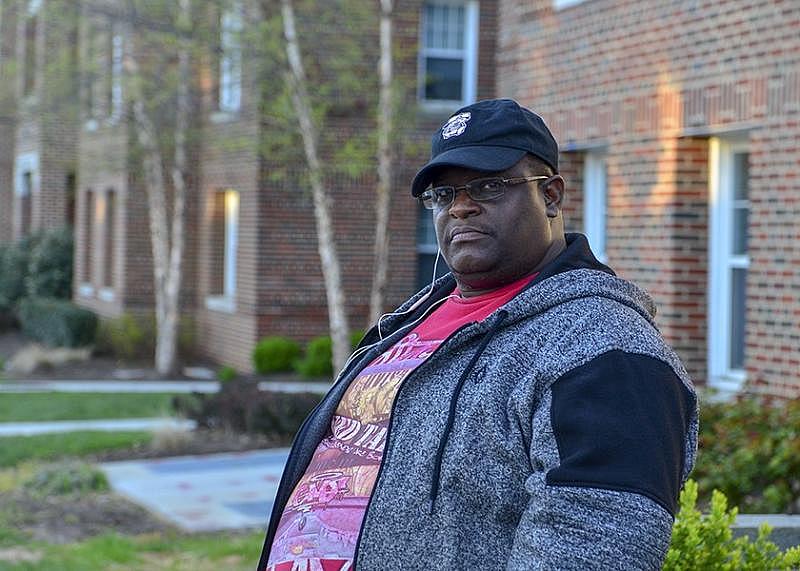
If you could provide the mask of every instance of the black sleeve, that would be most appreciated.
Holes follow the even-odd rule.
[[[589,487],[637,493],[652,499],[674,515],[682,479],[688,423],[695,406],[695,397],[665,362],[649,356],[614,349],[561,376],[552,387],[551,420],[559,452],[561,464],[547,473],[546,483],[551,486]]]

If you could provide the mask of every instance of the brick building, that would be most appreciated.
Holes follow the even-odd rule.
[[[73,223],[76,151],[74,143],[77,134],[75,114],[77,99],[77,59],[75,55],[77,15],[74,3],[63,3],[58,0],[28,0],[24,2],[4,2],[0,8],[0,74],[3,80],[0,96],[0,134],[2,141],[0,148],[0,240],[18,239],[40,229],[58,227]]]
[[[568,223],[575,229],[585,229],[596,248],[622,274],[649,289],[660,307],[658,325],[680,354],[694,378],[725,391],[741,390],[745,381],[758,391],[789,397],[800,395],[800,174],[800,5],[796,2],[662,2],[655,0],[500,0],[497,93],[514,98],[543,114],[562,145],[563,170],[569,186]]]
[[[276,104],[268,82],[279,82],[275,65],[258,49],[260,25],[271,16],[261,2],[241,1],[210,15],[213,51],[197,61],[195,145],[191,155],[191,189],[187,215],[187,250],[184,264],[183,313],[194,322],[197,348],[204,355],[243,371],[251,370],[250,353],[255,343],[265,335],[284,335],[303,340],[327,332],[326,298],[319,263],[311,198],[304,181],[305,164],[300,141],[291,123],[275,125],[264,108]],[[130,160],[134,147],[130,115],[124,110],[120,63],[128,41],[115,19],[115,0],[85,4],[81,19],[80,52],[82,75],[76,220],[75,301],[107,317],[151,312],[153,304],[152,274],[146,202],[138,165]],[[397,116],[403,142],[398,147],[390,233],[392,254],[388,305],[393,306],[430,279],[435,250],[429,218],[411,201],[407,188],[417,166],[425,161],[429,134],[459,105],[494,95],[495,3],[411,0],[397,3],[395,25],[396,73],[409,92]],[[355,173],[337,167],[337,151],[353,140],[367,140],[374,128],[374,96],[335,87],[331,93],[320,144],[323,159],[328,165],[325,181],[333,196],[336,240],[341,259],[351,328],[365,327],[371,277],[374,215],[372,198],[376,184],[373,161]],[[344,27],[364,31],[363,46],[377,46],[377,13],[366,11],[356,21],[317,20],[298,12],[300,40],[308,54],[308,71],[325,82],[334,43]],[[373,74],[378,52],[367,52],[363,74]]]

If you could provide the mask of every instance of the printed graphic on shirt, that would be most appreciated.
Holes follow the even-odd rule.
[[[424,340],[412,332],[368,365],[351,384],[339,404],[328,434],[319,444],[308,468],[291,495],[278,526],[268,562],[268,571],[293,571],[297,570],[344,571],[351,569],[356,544],[370,496],[375,484],[382,459],[393,401],[401,382],[437,348],[441,340]]]

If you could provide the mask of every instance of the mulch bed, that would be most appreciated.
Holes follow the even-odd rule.
[[[134,535],[148,533],[162,533],[170,531],[177,531],[175,527],[153,515],[143,508],[112,493],[97,493],[77,495],[51,496],[42,496],[30,493],[24,490],[18,490],[4,495],[0,501],[0,509],[4,509],[14,514],[15,526],[17,530],[30,535],[32,539],[53,543],[69,543],[89,538],[100,534],[113,532]]]
[[[181,435],[172,443],[157,445],[142,446],[130,449],[112,450],[94,455],[89,460],[96,462],[102,462],[159,458],[186,455],[198,455],[242,451],[289,446],[291,442],[290,438],[255,434],[239,434],[223,431],[198,429],[185,435]]]

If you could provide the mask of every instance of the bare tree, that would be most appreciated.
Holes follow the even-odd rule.
[[[158,143],[156,124],[146,110],[142,72],[134,45],[127,51],[125,68],[128,76],[129,94],[133,110],[135,131],[142,150],[145,186],[148,202],[149,223],[153,262],[156,326],[155,366],[160,375],[173,374],[177,367],[177,342],[180,312],[180,296],[185,239],[186,195],[186,143],[190,109],[190,51],[191,11],[190,0],[179,0],[177,20],[178,52],[178,78],[175,101],[174,155],[171,168],[172,194],[170,206],[166,178],[163,167],[165,161]],[[135,14],[130,13],[129,22],[135,21]]]
[[[376,190],[376,215],[373,281],[370,299],[370,323],[375,325],[383,312],[388,280],[389,232],[390,196],[392,178],[392,157],[390,140],[393,124],[392,83],[393,79],[392,62],[392,34],[393,0],[380,0],[381,7],[380,26],[379,94],[378,135],[378,182]]]
[[[336,374],[342,369],[350,353],[349,329],[346,312],[340,262],[334,238],[331,212],[332,202],[330,194],[324,185],[322,167],[318,152],[318,133],[313,121],[311,104],[309,99],[306,76],[300,51],[295,26],[294,8],[291,0],[282,0],[282,17],[286,52],[289,70],[287,75],[293,108],[298,121],[303,143],[312,193],[317,234],[317,241],[326,293],[333,350],[333,363]]]

